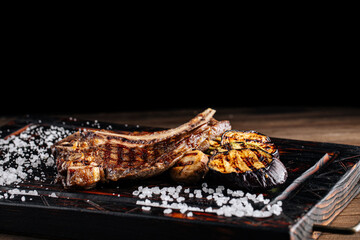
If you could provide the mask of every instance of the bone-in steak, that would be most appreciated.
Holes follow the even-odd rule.
[[[120,179],[126,179],[147,178],[162,173],[171,167],[188,151],[194,149],[206,149],[209,140],[218,136],[227,130],[231,129],[229,121],[216,121],[212,117],[216,111],[212,109],[207,109],[188,122],[176,128],[162,131],[148,133],[134,133],[118,132],[103,130],[96,131],[92,130],[77,132],[60,141],[53,146],[53,152],[56,158],[58,173],[58,178],[66,188],[76,186],[86,188],[94,187],[98,181],[116,181]]]

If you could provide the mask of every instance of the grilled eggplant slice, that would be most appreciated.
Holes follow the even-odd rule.
[[[192,150],[185,154],[176,164],[173,168],[171,168],[169,172],[172,179],[177,182],[182,183],[195,183],[202,179],[206,174],[208,172],[208,168],[207,164],[210,159],[204,153],[198,150]]]
[[[225,152],[220,152],[214,155],[210,160],[208,165],[209,169],[229,181],[236,186],[250,190],[270,188],[280,184],[284,183],[287,177],[287,172],[285,167],[278,158],[274,158],[271,154],[259,149],[245,149],[233,150]]]
[[[267,136],[258,132],[252,130],[250,131],[229,130],[225,132],[222,136],[221,141],[221,145],[228,149],[234,149],[249,148],[260,149],[265,151],[269,153],[278,158],[279,158],[279,153],[274,143],[272,143],[270,138]]]
[[[265,189],[279,185],[285,182],[287,178],[287,172],[285,167],[279,159],[279,153],[275,146],[271,141],[270,138],[260,133],[253,131],[246,131],[230,130],[223,134],[219,145],[214,143],[215,153],[210,159],[208,166],[212,173],[226,179],[233,184],[241,188],[244,188],[248,190]]]

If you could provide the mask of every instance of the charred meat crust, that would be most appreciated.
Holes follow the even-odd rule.
[[[120,179],[126,179],[147,178],[162,173],[170,168],[187,152],[193,149],[204,149],[208,143],[209,139],[213,136],[221,134],[225,131],[230,129],[230,125],[228,121],[223,121],[219,122],[212,118],[216,110],[207,109],[188,122],[176,128],[168,130],[150,133],[141,134],[132,134],[118,133],[107,130],[78,132],[60,141],[53,146],[53,152],[56,158],[58,173],[58,177],[63,183],[65,187],[79,186],[85,188],[90,188],[95,186],[97,181],[116,181]]]

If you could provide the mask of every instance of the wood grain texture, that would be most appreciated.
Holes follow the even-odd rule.
[[[360,194],[358,194],[349,204],[334,220],[330,225],[331,226],[346,227],[353,226],[359,223],[360,219]],[[324,233],[317,239],[322,240],[336,240],[340,239],[349,240],[356,240],[360,239],[360,233],[357,233],[353,235],[342,235],[334,234]]]
[[[219,120],[229,119],[234,129],[248,130],[253,129],[263,133],[272,137],[285,138],[314,141],[340,143],[360,146],[360,109],[354,108],[298,108],[235,109],[219,109],[215,116]],[[182,123],[187,121],[203,109],[195,109],[191,110],[185,110],[136,112],[110,113],[82,114],[73,114],[72,117],[118,123],[136,124],[157,127],[175,127]],[[351,226],[356,224],[360,219],[360,194],[338,215],[330,225],[343,226]],[[319,237],[320,240],[335,239],[359,239],[359,234],[348,236],[343,236],[328,234],[324,234]],[[0,235],[1,239],[12,239],[7,235]],[[0,124],[7,122],[8,118],[2,117]],[[17,239],[21,239],[20,235]]]
[[[339,181],[321,202],[317,206],[307,213],[308,217],[301,220],[292,228],[292,232],[294,237],[293,239],[304,239],[304,236],[297,232],[293,232],[293,228],[301,228],[305,229],[310,232],[312,231],[312,225],[316,223],[317,224],[327,225],[332,222],[337,215],[350,203],[351,199],[355,197],[360,191],[360,168],[356,163],[350,171],[345,174],[341,181]],[[319,237],[320,233],[314,231],[313,236],[315,239]]]

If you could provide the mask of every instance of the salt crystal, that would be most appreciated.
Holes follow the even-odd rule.
[[[272,215],[272,213],[268,211],[263,211],[262,213],[262,217],[265,218],[271,217]]]
[[[145,211],[150,211],[151,209],[151,207],[142,206],[142,210]]]
[[[212,212],[213,212],[213,211],[212,207],[209,207],[205,209],[205,212],[210,212],[208,213]]]
[[[263,202],[264,200],[263,194],[259,194],[256,198],[259,202]]]
[[[158,187],[154,187],[152,190],[154,194],[158,195],[159,193],[160,195],[160,188]]]
[[[271,212],[276,215],[280,215],[282,211],[282,208],[276,204],[272,205],[272,206],[270,210],[270,212]]]
[[[135,196],[138,196],[140,192],[138,190],[135,190],[135,192],[134,190],[132,194]]]
[[[175,187],[170,187],[166,190],[171,194],[175,193],[176,189]]]
[[[45,165],[48,166],[53,166],[55,163],[54,159],[52,157],[48,157],[46,162]]]
[[[25,196],[22,196],[21,199],[22,203],[23,202],[26,200]]]
[[[229,208],[225,207],[224,210],[224,215],[227,217],[231,217],[232,216],[232,212],[231,208]]]
[[[177,197],[177,202],[181,202],[185,200],[185,198],[183,197],[179,197],[178,199]]]
[[[196,189],[195,191],[194,189],[194,194],[201,194],[201,190]]]
[[[54,192],[50,194],[49,197],[58,198],[58,197]]]
[[[263,215],[261,211],[257,210],[256,209],[253,213],[253,217],[262,217]]]
[[[179,208],[179,204],[177,203],[172,203],[170,206],[172,207],[170,208],[177,209]]]
[[[166,209],[162,212],[164,212],[164,214],[168,214],[172,213],[172,209],[168,209],[170,208]]]
[[[224,210],[221,208],[217,210],[216,213],[218,215],[224,215]]]
[[[180,208],[180,211],[183,215],[187,210],[187,208]]]

